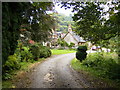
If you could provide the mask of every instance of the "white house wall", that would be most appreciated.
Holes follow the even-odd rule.
[[[75,44],[76,45],[78,45],[78,43],[69,32],[66,37],[64,39],[69,45],[71,42]]]

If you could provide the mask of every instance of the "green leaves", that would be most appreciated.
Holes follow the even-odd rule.
[[[28,2],[3,2],[2,5],[3,12],[2,13],[2,25],[3,25],[2,29],[2,33],[3,37],[2,40],[2,44],[3,50],[2,48],[3,56],[2,54],[3,65],[6,62],[7,58],[9,55],[13,55],[15,50],[17,46],[17,40],[19,39],[20,33],[25,34],[26,37],[27,35],[22,30],[21,32],[18,30],[22,29],[26,30],[31,33],[31,36],[32,40],[43,42],[42,41],[48,40],[48,36],[50,35],[51,30],[54,26],[54,20],[51,16],[46,13],[46,11],[51,10],[53,10],[53,3],[51,2],[36,2],[32,3]],[[23,27],[21,27],[21,25],[26,25]],[[28,37],[29,39],[31,38],[29,37]],[[34,18],[31,18],[32,17]]]
[[[120,66],[117,62],[116,64],[116,59],[115,59],[111,57],[115,54],[111,53],[106,53],[108,54],[104,53],[92,53],[88,55],[86,59],[82,62],[82,65],[87,66],[89,68],[99,71],[101,71],[100,76],[102,77],[106,77],[110,79],[117,80],[117,79],[120,80],[119,76],[120,76],[119,72],[120,74]]]
[[[45,12],[51,9],[48,8],[52,8],[53,4],[54,3],[49,3],[41,2],[39,3],[35,2],[31,5],[30,9],[27,10],[25,15],[24,18],[24,20],[25,18],[27,22],[28,20],[27,24],[30,24],[30,29],[27,30],[31,32],[31,39],[38,42],[38,41],[41,42],[48,40],[50,38],[48,38],[51,32],[51,29],[55,26],[54,21],[55,21],[54,18],[53,18]],[[33,18],[30,18],[31,17]]]
[[[70,24],[74,25],[75,24],[73,20],[71,15],[67,16],[66,16],[63,14],[53,14],[54,19],[55,17],[56,23],[56,27],[55,27],[57,31],[61,31],[65,33],[68,31],[68,25]],[[74,28],[74,27],[73,26],[73,28]]]
[[[102,40],[109,40],[111,38],[117,36],[115,35],[119,35],[120,24],[119,19],[120,13],[119,11],[120,3],[115,2],[110,4],[110,5],[106,3],[94,2],[87,2],[81,3],[83,2],[71,3],[64,3],[63,1],[62,5],[65,7],[69,7],[69,5],[72,5],[73,10],[75,13],[73,17],[73,19],[76,23],[76,27],[75,32],[79,35],[83,37],[85,39],[94,43],[98,43]],[[102,10],[104,9],[103,6],[106,5],[109,7],[108,11]],[[109,13],[110,14],[110,18],[106,18],[109,20],[107,20],[103,17],[107,17],[104,15]],[[113,7],[109,6],[112,5]]]

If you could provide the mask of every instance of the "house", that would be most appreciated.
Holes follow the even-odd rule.
[[[68,32],[66,34],[61,32],[57,32],[54,30],[53,29],[51,35],[49,39],[50,39],[50,41],[44,42],[43,43],[44,46],[54,47],[53,48],[58,46],[58,42],[57,44],[58,39],[61,39],[59,38],[64,39],[70,46],[70,43],[74,43],[75,45],[76,46],[85,44],[86,42],[87,41],[83,40],[83,38],[75,34],[72,30],[71,25],[68,25]]]
[[[64,37],[63,38],[68,44],[73,43],[76,45],[74,46],[82,45],[86,43],[85,39],[84,41],[83,38],[77,35],[72,31],[71,25],[72,24],[68,25],[68,31]]]
[[[49,41],[45,42],[43,42],[43,46],[55,47],[59,45],[58,44],[57,42],[60,37],[61,39],[61,36],[62,32],[58,32],[53,29],[52,30],[51,35],[49,37]]]

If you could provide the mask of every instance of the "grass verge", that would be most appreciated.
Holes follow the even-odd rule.
[[[73,53],[77,51],[73,50],[63,50],[51,49],[52,53],[52,55],[57,55],[62,54]]]
[[[91,81],[88,82],[94,82],[96,86],[96,87],[105,87],[103,88],[109,87],[116,88],[120,88],[120,83],[114,80],[112,80],[106,77],[107,76],[101,76],[104,75],[104,71],[97,69],[93,69],[95,68],[88,67],[82,64],[82,62],[81,62],[75,58],[71,61],[71,65],[73,69],[79,72],[81,72],[85,74],[86,74],[86,72],[89,77],[89,80],[91,77]],[[103,84],[101,84],[101,86],[100,85],[101,81]]]
[[[20,63],[21,67],[19,70],[13,70],[8,77],[10,78],[7,80],[3,80],[2,83],[2,88],[15,88],[15,84],[14,86],[13,81],[15,78],[16,76],[17,78],[17,74],[18,75],[22,72],[27,72],[36,65],[36,64],[45,60],[45,58],[42,58],[37,61],[29,62],[22,62]]]

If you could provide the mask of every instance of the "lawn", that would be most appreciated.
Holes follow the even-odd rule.
[[[52,55],[57,55],[61,54],[74,53],[77,51],[73,50],[63,50],[51,49]]]

